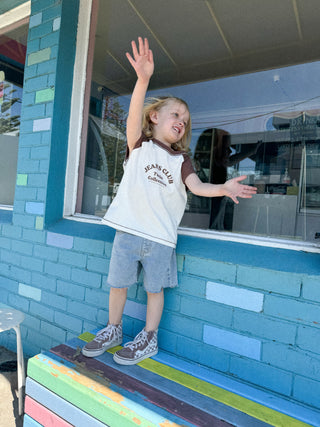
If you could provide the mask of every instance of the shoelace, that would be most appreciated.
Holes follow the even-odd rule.
[[[107,327],[104,331],[99,333],[95,338],[95,341],[103,341],[110,337],[114,331],[116,336],[116,327],[114,325],[110,325],[112,326]]]
[[[147,334],[145,331],[141,331],[135,338],[134,341],[129,342],[124,345],[124,347],[128,347],[133,350],[139,346],[140,345],[144,344],[147,340]]]

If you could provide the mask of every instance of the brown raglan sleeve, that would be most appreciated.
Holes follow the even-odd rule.
[[[183,183],[185,184],[185,181],[190,174],[195,173],[194,166],[193,168],[192,162],[188,154],[184,153],[183,155],[184,159],[181,170],[181,175]]]

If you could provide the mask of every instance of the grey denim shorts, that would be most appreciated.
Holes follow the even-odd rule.
[[[161,292],[162,288],[178,286],[176,255],[175,249],[165,245],[137,236],[120,231],[117,231],[114,240],[111,257],[107,282],[111,287],[122,288],[128,287],[138,282],[141,270],[143,270],[143,280],[145,291],[152,293],[157,293]]]

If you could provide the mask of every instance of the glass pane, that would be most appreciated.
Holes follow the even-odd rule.
[[[28,26],[24,25],[10,32],[0,35],[0,205],[13,205],[14,195],[16,180],[18,145],[22,96],[23,74],[23,68],[25,63]]]
[[[193,128],[189,154],[192,159],[195,171],[203,182],[222,184],[228,179],[242,175],[247,175],[245,183],[256,186],[259,192],[251,199],[241,199],[237,205],[227,198],[204,198],[188,193],[188,200],[181,226],[186,227],[289,239],[313,241],[319,229],[320,211],[319,203],[320,179],[319,159],[320,141],[320,99],[314,95],[320,71],[320,62],[316,62],[223,78],[202,80],[197,73],[185,75],[169,65],[163,66],[163,52],[152,35],[149,39],[157,65],[158,56],[162,65],[152,78],[150,89],[147,95],[173,95],[184,99],[190,107]],[[114,27],[112,16],[122,16],[126,21],[126,10],[122,8],[123,2],[109,2],[103,3],[98,22],[91,89],[90,112],[88,120],[87,154],[85,168],[82,213],[103,217],[115,194],[122,176],[122,166],[126,150],[125,122],[135,78],[134,73],[124,54],[130,49],[130,41],[137,37],[124,26],[117,35],[118,45],[113,33]],[[109,4],[108,14],[103,12]],[[179,82],[174,87],[171,82]],[[170,39],[167,46],[170,52]]]

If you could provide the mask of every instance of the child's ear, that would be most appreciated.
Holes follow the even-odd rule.
[[[152,111],[151,111],[149,115],[150,119],[153,124],[157,124],[158,122],[158,112],[154,110]]]

